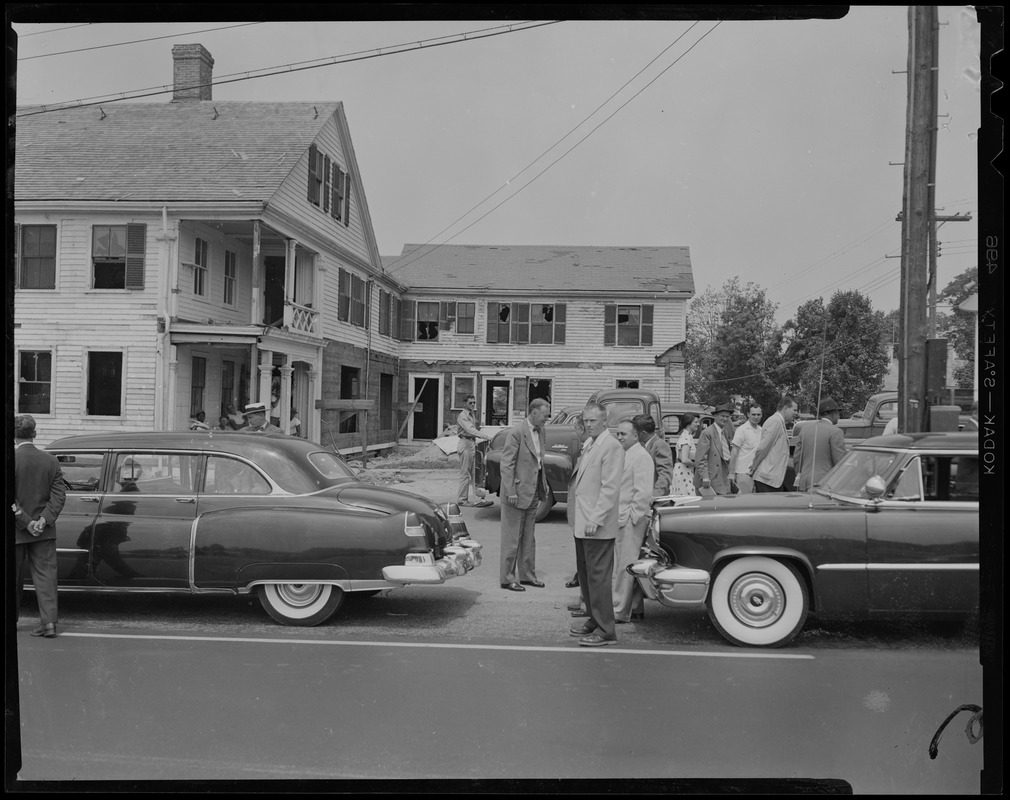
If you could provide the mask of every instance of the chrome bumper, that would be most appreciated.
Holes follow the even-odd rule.
[[[665,606],[679,608],[700,606],[704,604],[708,593],[710,574],[705,570],[660,564],[659,559],[647,558],[635,561],[626,568],[628,573],[636,577],[647,597],[656,600]]]
[[[408,554],[406,564],[383,567],[382,572],[383,578],[388,582],[402,584],[440,584],[454,577],[465,575],[480,565],[482,546],[477,542],[467,537],[455,541],[444,549],[444,556],[436,560],[431,553]]]

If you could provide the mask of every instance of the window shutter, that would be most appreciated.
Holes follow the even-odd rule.
[[[345,176],[346,182],[344,200],[344,204],[345,206],[343,214],[343,219],[345,227],[349,227],[350,217],[351,182],[350,174],[346,172]]]
[[[21,267],[19,258],[21,250],[20,224],[16,223],[14,227],[14,262],[15,266],[16,286],[20,287],[21,283]]]
[[[654,307],[651,305],[643,305],[641,308],[641,345],[646,346],[652,346],[653,342],[653,313]]]
[[[333,178],[331,204],[330,213],[335,219],[340,220],[340,215],[341,211],[340,207],[342,196],[343,174],[338,164],[333,163]]]
[[[566,304],[560,303],[554,305],[554,344],[564,344],[566,341]]]
[[[413,341],[415,338],[415,301],[404,299],[401,305],[400,339],[404,341]]]
[[[391,314],[389,335],[394,338],[398,338],[401,315],[401,300],[397,297],[390,295],[391,309]]]
[[[604,309],[604,346],[614,346],[616,342],[617,316],[617,308],[616,304],[605,304]]]
[[[145,274],[146,224],[127,224],[127,246],[125,288],[142,290],[144,288]]]
[[[343,268],[339,268],[338,287],[338,320],[343,321],[348,321],[349,317],[350,294],[349,287],[349,278],[348,274]]]
[[[370,324],[371,288],[371,282],[366,280],[364,287],[364,326],[366,330],[368,329]]]
[[[329,156],[324,156],[323,185],[323,211],[328,213],[331,203],[330,191],[331,177],[331,162]]]
[[[527,411],[528,401],[528,389],[529,379],[524,377],[514,379],[513,409],[525,415]]]
[[[487,302],[487,310],[486,329],[487,327],[486,340],[489,343],[498,343],[498,325],[499,303],[495,302]]]
[[[308,159],[308,167],[307,198],[310,203],[315,203],[315,189],[316,185],[315,181],[317,169],[316,165],[317,159],[318,149],[315,144],[310,144]]]
[[[513,344],[519,342],[518,334],[519,336],[519,313],[518,311],[520,303],[516,302],[512,302],[510,316],[511,320],[510,331],[510,340]]]

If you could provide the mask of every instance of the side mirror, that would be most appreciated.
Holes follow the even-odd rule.
[[[868,479],[864,487],[864,492],[869,499],[875,501],[880,499],[886,490],[886,484],[880,476],[875,475]]]

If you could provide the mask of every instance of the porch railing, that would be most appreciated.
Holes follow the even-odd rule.
[[[300,305],[289,301],[284,308],[284,324],[289,330],[312,334],[319,335],[319,312],[307,306]]]

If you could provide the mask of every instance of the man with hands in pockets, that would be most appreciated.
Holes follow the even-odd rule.
[[[590,403],[583,410],[583,419],[588,437],[570,482],[567,509],[575,540],[577,568],[582,597],[589,616],[584,625],[571,628],[571,635],[579,637],[580,646],[603,646],[617,643],[612,586],[614,563],[614,548],[619,528],[619,504],[624,465],[625,452],[619,441],[608,432],[606,409],[599,404]]]

